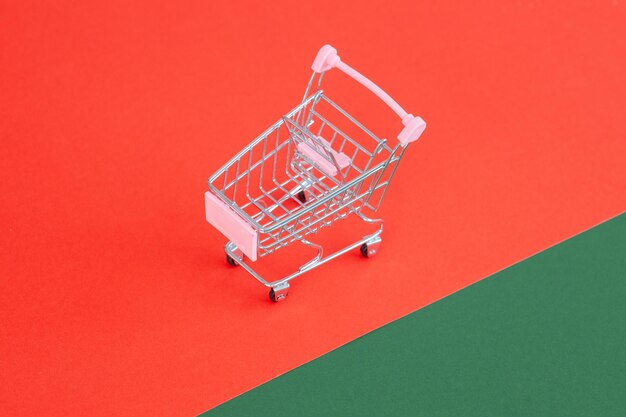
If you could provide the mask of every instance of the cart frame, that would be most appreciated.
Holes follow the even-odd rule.
[[[225,248],[227,260],[232,266],[239,265],[270,290],[269,296],[272,301],[280,301],[286,298],[291,280],[357,247],[366,258],[377,254],[382,238],[383,220],[369,217],[361,211],[365,209],[375,212],[379,207],[408,144],[418,139],[426,126],[423,120],[407,113],[386,93],[372,82],[340,60],[335,49],[326,44],[319,52],[312,66],[313,71],[301,103],[262,133],[210,177],[208,181],[209,190],[205,194],[206,217],[209,222],[230,239]],[[338,68],[369,89],[393,109],[402,120],[404,127],[398,136],[398,141],[392,148],[386,139],[381,139],[324,94],[321,85],[324,73],[331,68]],[[293,272],[277,279],[268,280],[255,271],[247,260],[254,261],[296,241],[315,249],[318,253]],[[375,231],[324,257],[323,247],[309,240],[307,236],[352,214],[377,227]],[[332,120],[320,111],[319,106],[336,117]],[[315,84],[317,89],[309,95],[310,90]]]

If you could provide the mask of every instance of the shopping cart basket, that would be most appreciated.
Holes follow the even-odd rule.
[[[422,119],[409,114],[382,89],[341,60],[336,50],[326,44],[318,53],[312,65],[313,72],[301,103],[275,123],[232,158],[208,180],[209,191],[205,193],[206,220],[230,240],[225,247],[227,262],[234,266],[239,264],[270,290],[269,296],[272,301],[282,301],[286,296],[292,279],[353,249],[360,248],[362,256],[369,257],[375,255],[381,242],[382,220],[368,217],[363,211],[376,211],[379,207],[399,162],[409,144],[419,138],[427,125]],[[324,73],[333,68],[337,68],[365,86],[386,103],[401,119],[404,126],[394,144],[379,138],[329,98],[320,88]],[[377,225],[376,231],[329,255],[324,256],[322,246],[308,240],[308,235],[352,214],[367,222]],[[287,276],[271,280],[263,278],[252,267],[250,263],[294,242],[300,242],[317,250],[316,256]],[[309,94],[315,84],[315,91]]]

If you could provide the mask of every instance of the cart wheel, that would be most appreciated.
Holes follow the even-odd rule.
[[[273,302],[275,303],[280,302],[285,300],[287,296],[287,292],[285,289],[281,290],[279,290],[278,295],[272,287],[269,292],[269,299]]]
[[[376,242],[378,243],[369,243],[371,244],[364,243],[361,245],[360,250],[362,256],[368,258],[370,258],[376,255],[378,251],[379,245],[380,247],[380,242]]]
[[[230,255],[226,254],[226,259],[228,264],[234,267],[237,266],[238,266],[238,264]]]
[[[305,191],[301,190],[303,191],[298,192],[297,197],[302,203],[305,203],[306,201],[307,200]]]

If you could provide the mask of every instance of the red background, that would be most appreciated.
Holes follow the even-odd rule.
[[[595,2],[388,2],[361,4],[332,1],[239,3],[233,2],[6,2],[0,5],[0,363],[3,377],[0,405],[2,415],[190,415],[199,413],[354,338],[619,213],[626,209],[626,79],[626,4],[618,0]],[[320,45],[332,43],[345,60],[381,85],[409,111],[422,116],[430,125],[420,141],[409,148],[380,213],[387,221],[381,253],[373,260],[347,255],[295,281],[288,301],[280,305],[269,304],[265,290],[241,269],[227,269],[223,257],[224,238],[204,222],[203,199],[207,176],[299,101],[309,75],[309,67]],[[338,72],[328,76],[346,108],[391,139],[399,126],[389,110],[356,94],[357,88]]]

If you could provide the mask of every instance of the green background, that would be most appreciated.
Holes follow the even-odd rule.
[[[375,331],[209,411],[204,416],[540,416],[626,416],[626,213],[475,284],[438,302]]]

